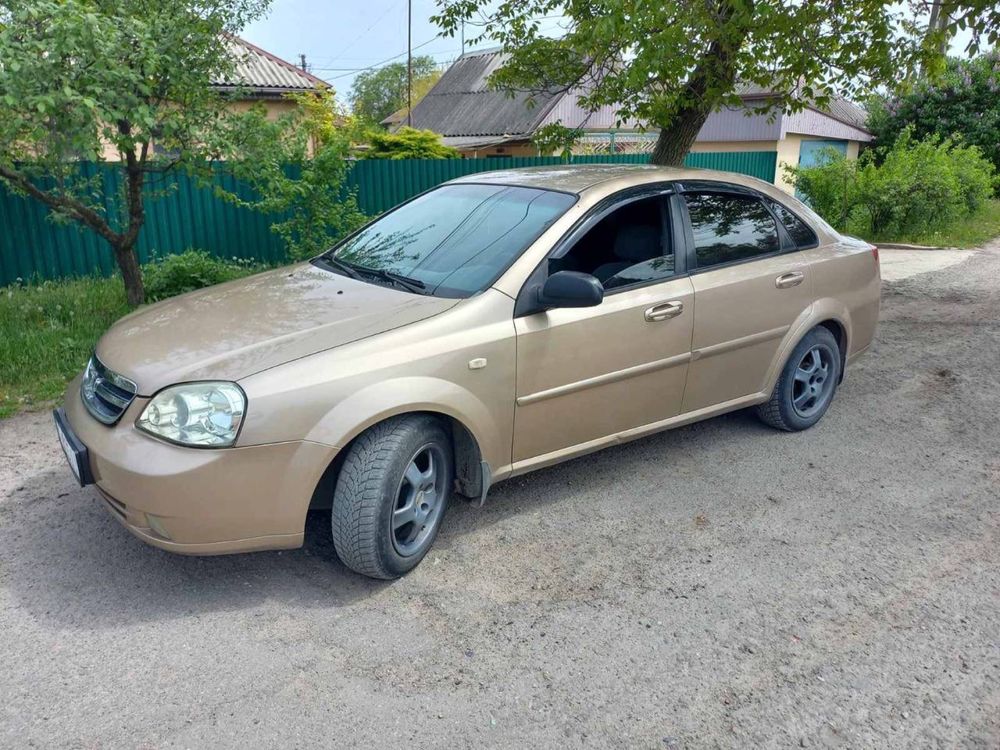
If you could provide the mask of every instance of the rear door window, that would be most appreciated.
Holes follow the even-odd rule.
[[[693,193],[684,195],[690,219],[698,268],[710,267],[775,253],[781,249],[777,226],[774,217],[761,200],[752,196],[722,193]]]
[[[803,221],[790,210],[776,201],[767,198],[768,204],[781,222],[795,246],[799,249],[810,248],[818,245],[818,239],[814,231]]]

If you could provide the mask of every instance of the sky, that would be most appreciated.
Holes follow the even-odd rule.
[[[407,0],[275,0],[269,15],[246,28],[242,34],[247,40],[297,65],[300,54],[305,54],[311,72],[332,84],[341,100],[346,100],[354,76],[362,69],[394,61],[405,61],[407,45]],[[461,45],[459,38],[438,37],[439,28],[428,19],[437,11],[435,0],[412,0],[413,25],[412,40],[415,55],[429,55],[445,65],[460,55]],[[555,34],[558,30],[559,18],[541,21],[543,31]],[[969,34],[963,34],[952,43],[952,54],[960,54]],[[466,40],[476,35],[469,29]]]
[[[305,54],[311,71],[334,86],[340,98],[344,100],[359,69],[388,61],[405,61],[407,45],[407,0],[275,0],[269,15],[244,29],[241,35],[253,43],[297,65],[300,54]],[[412,41],[415,55],[429,55],[443,63],[451,62],[461,53],[460,38],[436,37],[440,29],[428,19],[437,11],[435,0],[412,0],[413,24]],[[545,21],[554,28],[558,21]],[[467,38],[474,36],[470,29]]]

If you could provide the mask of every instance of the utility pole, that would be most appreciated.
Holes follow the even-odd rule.
[[[460,30],[461,48],[461,56],[464,56],[465,50],[465,23],[463,18],[461,22]]]
[[[300,67],[304,72],[308,72],[307,64],[306,59],[306,55],[301,52],[299,56],[300,58]]]
[[[408,0],[407,25],[407,123],[407,127],[412,127],[412,0]]]

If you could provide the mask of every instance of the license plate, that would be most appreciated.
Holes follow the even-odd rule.
[[[58,409],[54,413],[58,439],[73,475],[82,487],[91,481],[89,474],[89,459],[86,448],[72,432],[65,420],[65,416],[62,410]]]

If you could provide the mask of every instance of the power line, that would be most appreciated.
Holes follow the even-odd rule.
[[[372,65],[352,70],[348,73],[341,75],[332,77],[328,80],[335,80],[340,78],[347,77],[352,73],[362,72],[378,68],[408,54],[408,51],[404,51]],[[430,39],[413,47],[412,50],[420,49],[430,44],[439,38],[437,34]],[[324,68],[316,68],[316,70],[329,70]]]
[[[422,57],[431,57],[437,65],[443,65],[453,60],[460,50],[452,48],[451,50],[429,53]],[[367,71],[372,68],[366,67],[358,67],[354,68],[344,67],[331,67],[315,66],[310,63],[310,71],[334,72],[355,73]]]
[[[413,50],[412,45],[412,0],[408,0],[407,5],[407,108],[406,123],[408,127],[412,125],[411,117],[413,104],[412,99],[412,54]]]
[[[338,59],[342,59],[344,53],[351,49],[392,11],[396,9],[399,4],[399,0],[393,0],[379,16],[362,32],[351,41],[347,46],[340,50],[340,53],[329,60],[329,64]]]

